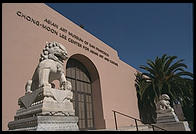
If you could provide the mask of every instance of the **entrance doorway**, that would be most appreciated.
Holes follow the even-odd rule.
[[[72,86],[73,94],[73,100],[72,100],[74,107],[75,111],[75,115],[79,117],[78,125],[80,130],[92,129],[96,128],[94,126],[94,116],[93,105],[93,101],[92,96],[93,98],[92,91],[92,81],[89,73],[85,66],[79,61],[75,59],[70,58],[67,62],[66,71],[66,76],[67,80],[71,82]]]

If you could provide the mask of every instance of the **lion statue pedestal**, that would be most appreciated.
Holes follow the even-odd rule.
[[[155,125],[160,127],[168,131],[190,131],[190,129],[188,125],[188,122],[186,121],[179,121],[179,120],[175,113],[173,108],[170,105],[169,99],[170,101],[170,99],[168,95],[166,94],[162,94],[159,99],[159,100],[156,105],[157,121]],[[163,131],[159,129],[155,127],[155,130],[158,131]]]
[[[71,82],[67,81],[64,74],[63,65],[63,61],[67,59],[67,52],[64,46],[59,43],[53,42],[51,43],[47,43],[40,58],[39,63],[37,67],[31,80],[28,80],[25,87],[25,95],[18,99],[18,105],[21,107],[17,111],[14,117],[14,121],[9,122],[8,125],[9,130],[18,131],[58,131],[75,130],[79,130],[77,123],[79,118],[75,116],[75,112],[73,108],[72,97],[73,99],[73,94],[72,89]],[[58,80],[60,84],[59,89],[56,89],[54,84],[52,83],[54,80]]]
[[[18,99],[18,103],[21,109],[17,110],[17,111],[13,121],[8,123],[9,130],[20,131],[32,130],[37,131],[59,131],[74,130],[78,130],[77,121],[78,123],[78,117],[74,116],[75,112],[73,108],[73,105],[69,98],[70,98],[70,94],[72,94],[72,92],[68,90],[61,90],[45,87],[33,91],[31,94],[26,94],[26,95]]]

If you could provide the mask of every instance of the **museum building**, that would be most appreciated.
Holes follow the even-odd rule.
[[[12,120],[18,108],[18,98],[24,95],[26,81],[31,79],[36,67],[38,64],[40,55],[47,42],[57,42],[63,44],[67,50],[69,59],[64,62],[64,67],[66,79],[72,83],[73,96],[73,100],[75,115],[79,117],[78,125],[81,130],[111,128],[115,128],[114,117],[112,110],[115,110],[139,119],[139,114],[137,102],[137,98],[135,84],[135,74],[137,70],[119,59],[117,51],[112,48],[85,30],[46,5],[39,3],[33,3],[29,4],[25,3],[4,4],[2,6],[2,77],[2,126],[3,130],[8,130],[7,123]],[[133,124],[133,126],[135,121],[119,115],[117,118],[119,126],[127,126]],[[54,83],[58,86],[57,82]]]

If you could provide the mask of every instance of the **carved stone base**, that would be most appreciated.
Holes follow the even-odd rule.
[[[23,96],[19,98],[18,103],[20,107],[17,111],[15,116],[14,117],[14,121],[9,122],[8,124],[9,130],[20,131],[34,130],[35,131],[59,131],[74,130],[78,130],[78,124],[77,126],[78,118],[79,117],[74,116],[75,112],[73,108],[73,103],[70,101],[69,96],[72,95],[70,90],[60,90],[52,88],[47,87],[43,87],[31,92],[33,93],[28,93]]]
[[[159,123],[155,124],[155,125],[164,129],[167,131],[192,131],[190,129],[187,121],[180,121],[178,122],[173,122],[163,123]],[[157,131],[164,131],[162,130],[161,130],[155,127],[154,130]]]
[[[183,121],[179,121],[179,120],[175,113],[174,112],[170,112],[168,113],[160,113],[162,114],[158,113],[157,116],[157,123],[155,125],[160,127],[166,130],[167,131],[190,131],[190,129],[188,123],[189,122]],[[163,131],[159,129],[155,127],[155,131]]]
[[[33,116],[35,117],[31,117],[23,119],[12,121],[8,123],[8,126],[9,130],[14,131],[78,131],[79,129],[77,124],[78,120],[78,117],[74,116]]]
[[[71,91],[54,89],[52,88],[44,87],[39,89],[38,89],[29,94],[25,94],[25,96],[19,98],[18,102],[20,106],[20,109],[18,109],[14,118],[16,119],[14,120],[22,119],[38,115],[55,115],[74,116],[75,114],[75,112],[73,108],[73,104],[69,99],[68,101],[67,97]]]
[[[162,123],[175,122],[179,122],[179,120],[175,113],[173,112],[169,112],[171,113],[157,114],[157,123]]]

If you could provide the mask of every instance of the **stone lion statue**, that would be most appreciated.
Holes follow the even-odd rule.
[[[55,42],[48,43],[47,41],[45,48],[44,48],[39,60],[39,63],[37,67],[31,80],[28,80],[25,86],[26,93],[30,93],[35,90],[41,87],[50,87],[54,88],[55,86],[52,82],[55,80],[59,80],[60,84],[60,89],[65,90],[66,86],[66,79],[64,74],[63,63],[68,57],[67,58],[67,53],[66,49],[62,44]]]
[[[157,108],[156,112],[161,114],[162,113],[167,113],[174,112],[174,110],[170,105],[170,101],[169,103],[170,97],[166,94],[162,94],[159,98],[159,100],[157,104],[156,103]]]

